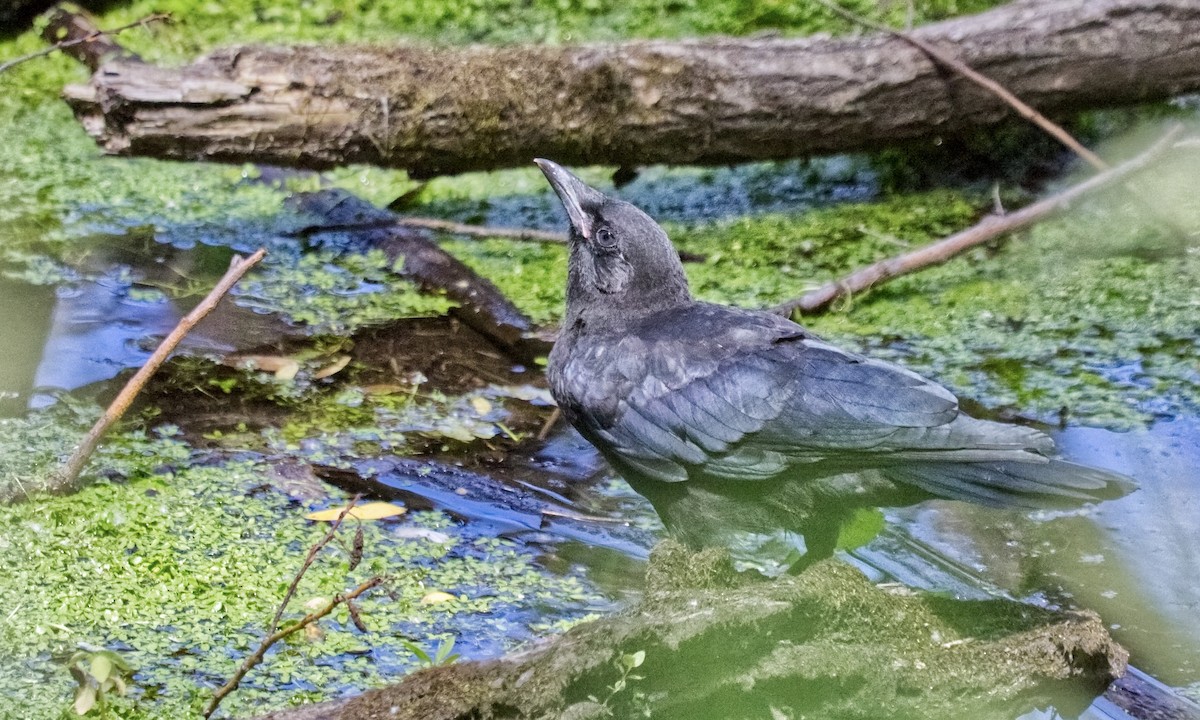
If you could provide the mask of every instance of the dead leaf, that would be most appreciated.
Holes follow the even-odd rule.
[[[346,518],[353,518],[361,520],[376,520],[401,515],[408,511],[405,507],[391,503],[383,502],[372,502],[356,505],[346,514]],[[325,522],[334,522],[346,507],[342,506],[314,512],[307,514],[306,519]]]
[[[422,596],[420,603],[423,604],[438,604],[454,600],[457,598],[453,595],[442,591],[432,591]]]
[[[501,396],[525,401],[535,405],[555,406],[555,402],[548,389],[535,387],[531,385],[511,386],[500,386],[492,385],[489,390]]]
[[[351,619],[356,628],[360,631],[365,633],[369,632],[369,630],[361,618],[357,605],[352,601],[347,601],[346,605]]]
[[[96,686],[89,684],[78,690],[73,706],[75,711],[79,715],[85,715],[94,707],[97,698],[96,693]]]
[[[481,416],[485,416],[491,412],[493,408],[491,402],[483,397],[478,396],[471,398],[470,402],[477,415]]]
[[[300,364],[295,361],[291,361],[291,362],[280,367],[274,371],[274,377],[279,380],[289,381],[294,379],[300,370]]]
[[[346,367],[351,360],[351,356],[346,355],[339,356],[331,363],[313,373],[312,377],[315,379],[323,379],[331,376],[337,373]]]
[[[224,363],[239,369],[256,370],[272,373],[277,379],[286,380],[293,380],[300,369],[300,364],[293,358],[281,356],[263,355],[242,355],[225,357]]]
[[[364,543],[364,533],[362,525],[360,523],[356,529],[352,550],[349,561],[349,570],[353,571],[360,563],[363,557]]]

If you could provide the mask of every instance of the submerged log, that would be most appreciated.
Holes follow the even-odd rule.
[[[880,34],[861,37],[776,39],[736,38],[566,46],[461,47],[233,47],[175,69],[115,60],[104,65],[86,85],[66,88],[66,97],[89,133],[110,153],[321,168],[355,162],[402,168],[418,177],[522,165],[539,155],[570,164],[730,163],[866,148],[998,122],[1012,113],[1003,103],[962,78],[948,76],[922,52],[896,37]],[[981,14],[925,26],[912,33],[953,53],[1046,113],[1142,102],[1200,89],[1200,5],[1193,0],[1024,0]]]
[[[529,364],[549,352],[550,343],[538,336],[531,320],[492,283],[438,246],[426,230],[398,224],[399,216],[342,190],[326,189],[317,192],[296,194],[291,201],[301,210],[316,217],[321,224],[300,231],[311,239],[334,233],[340,236],[339,244],[357,250],[381,249],[394,264],[395,271],[411,280],[424,291],[444,294],[457,303],[450,314],[484,336],[513,359]]]
[[[695,556],[675,543],[663,543],[651,558],[650,588],[644,601],[624,613],[577,627],[557,640],[498,660],[464,663],[421,671],[392,686],[353,699],[268,715],[273,720],[447,720],[463,718],[598,718],[602,717],[727,718],[757,717],[908,718],[1012,717],[1051,703],[1065,714],[1080,710],[1126,669],[1126,656],[1094,614],[1047,610],[1007,600],[969,601],[877,588],[856,570],[835,560],[818,563],[800,576],[764,582],[743,581],[733,573],[727,555],[710,551]]]

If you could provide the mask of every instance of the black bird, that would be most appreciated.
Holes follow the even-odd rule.
[[[961,412],[956,397],[939,385],[901,367],[835,348],[782,316],[693,300],[679,257],[662,228],[637,207],[594,190],[555,162],[536,160],[565,207],[571,223],[565,320],[549,359],[548,375],[553,395],[566,418],[656,510],[670,531],[692,546],[728,543],[730,530],[768,533],[782,528],[805,535],[805,564],[833,553],[840,526],[857,507],[904,505],[935,497],[1006,507],[1068,506],[1120,496],[1134,487],[1125,476],[1052,458],[1053,440],[1035,429],[975,419]]]

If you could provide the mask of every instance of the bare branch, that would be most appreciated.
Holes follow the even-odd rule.
[[[130,29],[147,26],[157,22],[170,22],[171,16],[165,13],[154,13],[131,23],[118,27],[105,30],[94,29],[81,36],[75,36],[56,42],[49,47],[39,51],[15,58],[0,64],[0,74],[16,66],[29,61],[50,55],[56,52],[66,50],[89,43],[96,43]],[[81,55],[76,58],[83,60],[88,64],[92,66],[91,60],[85,60],[85,55]],[[66,12],[58,8],[57,12]]]
[[[969,85],[970,104],[957,103],[942,67],[919,49],[889,35],[869,34],[861,38],[716,38],[554,46],[534,45],[459,48],[412,45],[336,47],[251,45],[220,50],[174,69],[112,60],[85,85],[69,85],[63,93],[85,128],[110,153],[180,159],[279,165],[315,170],[357,162],[407,169],[413,178],[526,165],[534,154],[550,155],[561,163],[633,167],[660,163],[713,165],[865,149],[992,124],[1013,114],[1012,108]],[[911,35],[944,49],[1046,114],[1174,96],[1200,88],[1200,8],[1194,0],[1053,0],[1004,4],[988,12],[920,27]],[[435,105],[409,101],[432,93],[440,99]]]
[[[278,627],[279,622],[287,606],[294,594],[300,581],[312,564],[320,550],[333,540],[346,516],[362,497],[356,494],[332,523],[326,535],[320,540],[311,546],[300,569],[295,575],[276,611],[267,633],[274,633]]]
[[[56,493],[64,493],[76,490],[81,486],[80,474],[105,433],[122,417],[138,394],[179,343],[197,323],[213,310],[238,280],[265,256],[266,250],[261,248],[248,258],[234,257],[228,270],[209,294],[189,313],[185,316],[159,345],[143,365],[121,390],[102,416],[89,431],[63,467],[47,485],[47,490]]]
[[[1125,178],[1145,168],[1171,148],[1182,147],[1173,142],[1183,129],[1178,124],[1142,154],[1110,170],[1095,176],[1062,192],[1014,212],[1001,215],[991,214],[975,225],[951,236],[916,250],[866,266],[806,294],[772,308],[776,313],[789,314],[793,312],[812,313],[821,311],[840,298],[864,291],[887,280],[944,262],[968,249],[1029,226],[1066,209],[1080,197]]]
[[[1081,143],[1060,125],[1050,120],[998,82],[977,71],[958,58],[928,41],[909,33],[869,20],[837,4],[836,0],[815,0],[820,4],[840,16],[870,29],[885,32],[916,47],[937,63],[976,84],[994,95],[1012,108],[1022,117],[1031,122],[1053,137],[1099,172],[1111,169],[1109,164]],[[1132,187],[1126,186],[1131,195],[1142,205],[1151,219],[1181,240],[1187,237],[1186,232],[1155,207],[1155,203]]]
[[[954,56],[935,45],[912,34],[865,18],[839,5],[833,0],[815,0],[820,4],[836,14],[852,22],[874,30],[887,33],[910,44],[919,49],[935,61],[995,95],[1011,107],[1020,115],[1054,137],[1097,170],[1106,170],[1110,167],[1103,159],[1084,146],[1062,127],[1047,118],[997,82],[975,70]]]
[[[213,714],[223,699],[237,689],[243,679],[252,669],[263,661],[266,653],[275,643],[329,615],[339,605],[351,602],[367,591],[381,584],[385,578],[375,576],[361,584],[350,592],[336,596],[321,608],[307,615],[295,624],[271,634],[263,640],[258,649],[244,661],[242,665],[229,681],[215,692],[202,716],[207,719]]]

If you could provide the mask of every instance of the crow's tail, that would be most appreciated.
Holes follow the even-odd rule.
[[[954,463],[918,462],[885,471],[892,480],[915,486],[939,497],[972,502],[996,507],[1053,508],[1067,507],[1120,497],[1136,489],[1136,483],[1130,478],[1121,474],[1058,460],[1039,459]]]

